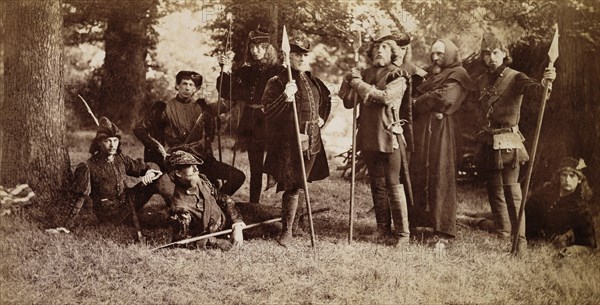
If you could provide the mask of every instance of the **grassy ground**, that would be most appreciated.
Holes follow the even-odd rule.
[[[357,211],[359,216],[355,224],[357,241],[347,245],[347,231],[349,183],[339,178],[339,172],[334,172],[328,180],[310,185],[314,208],[329,207],[330,211],[314,216],[318,240],[317,249],[310,248],[310,237],[297,238],[290,248],[279,247],[273,239],[258,239],[246,241],[244,247],[235,251],[170,249],[151,252],[151,248],[169,240],[169,231],[163,227],[146,228],[143,233],[150,237],[149,245],[136,245],[131,242],[132,228],[125,226],[114,227],[97,224],[92,217],[72,234],[53,235],[44,233],[40,225],[30,223],[18,216],[0,218],[0,304],[291,304],[596,304],[600,298],[600,256],[596,254],[579,258],[558,259],[553,248],[539,244],[516,258],[508,254],[510,245],[482,232],[460,227],[457,240],[444,251],[435,252],[432,247],[418,241],[405,248],[399,249],[366,241],[364,237],[374,229],[373,216],[367,213],[371,205],[368,185],[358,184]],[[481,187],[462,185],[459,189],[459,210],[483,210],[487,207]],[[70,136],[70,150],[73,165],[85,159],[87,147],[77,143],[89,143],[90,133],[79,133]],[[156,198],[147,209],[144,218],[147,222],[161,210],[162,203]],[[125,138],[124,151],[139,156],[142,148],[133,139]],[[263,196],[263,203],[277,206],[280,196],[270,191]],[[241,167],[248,174],[246,154],[242,153],[237,156]],[[247,198],[248,188],[245,184],[237,199],[242,201]],[[225,160],[231,160],[231,154],[225,153]]]

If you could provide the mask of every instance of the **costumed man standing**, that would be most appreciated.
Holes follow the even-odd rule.
[[[247,150],[250,168],[250,203],[259,203],[261,194],[263,169],[266,149],[266,126],[265,115],[263,111],[262,98],[268,80],[282,72],[285,68],[279,64],[276,51],[270,43],[270,34],[258,29],[249,33],[249,51],[251,60],[238,69],[233,71],[231,75],[227,73],[217,79],[217,84],[223,84],[221,94],[223,98],[243,102],[242,112],[237,131],[237,147],[243,147]],[[220,56],[219,65],[228,65],[227,56]]]
[[[294,98],[297,104],[297,114],[300,128],[306,174],[308,181],[314,181],[321,180],[329,176],[329,170],[320,130],[328,118],[331,108],[331,101],[330,92],[322,81],[312,75],[307,57],[309,52],[309,45],[302,41],[291,41],[290,46],[290,59],[293,82],[290,83],[286,70],[268,81],[262,100],[266,116],[268,145],[265,163],[265,173],[272,176],[277,184],[277,192],[283,191],[282,202],[282,231],[278,241],[280,245],[285,246],[291,242],[293,234],[299,232],[297,212],[301,215],[302,206],[298,206],[298,200],[300,191],[303,187],[301,163],[297,145],[298,137],[295,130],[292,102]]]
[[[524,138],[519,130],[519,122],[521,114],[521,106],[524,94],[530,99],[540,100],[543,93],[544,83],[554,80],[556,76],[554,68],[545,70],[542,82],[538,82],[529,78],[525,74],[507,67],[511,60],[508,50],[493,34],[485,34],[482,41],[481,52],[481,58],[490,70],[476,79],[480,92],[479,105],[484,117],[484,125],[478,135],[478,140],[483,144],[479,155],[482,169],[487,175],[487,192],[497,231],[498,237],[507,238],[512,234],[518,234],[511,230],[517,227],[519,210],[522,199],[521,185],[518,181],[520,168],[523,163],[529,160],[529,156],[523,144]],[[523,224],[519,233],[519,243],[526,246],[525,228]]]
[[[436,237],[439,241],[446,242],[454,238],[456,233],[456,215],[457,203],[456,180],[456,162],[455,125],[453,114],[460,106],[467,96],[469,91],[474,91],[476,87],[465,70],[462,66],[459,51],[455,44],[448,39],[439,39],[432,45],[430,54],[432,63],[431,70],[422,84],[417,87],[417,97],[414,103],[415,120],[414,124],[415,140],[415,151],[411,159],[411,170],[415,200],[414,209],[409,213],[412,226],[429,226],[433,228]]]
[[[105,117],[99,119],[99,125],[96,135],[91,144],[89,151],[92,155],[89,159],[78,165],[75,171],[72,192],[75,198],[70,205],[67,228],[72,228],[79,213],[85,202],[91,201],[94,213],[100,222],[120,223],[132,216],[131,203],[136,211],[140,209],[149,201],[153,194],[163,194],[173,190],[172,183],[169,178],[160,171],[157,164],[145,162],[141,159],[134,159],[122,153],[120,147],[121,131]],[[141,177],[141,181],[132,188],[127,188],[125,182],[126,176]],[[170,202],[170,196],[164,200]]]
[[[192,71],[179,71],[176,76],[176,84],[177,96],[167,102],[156,102],[150,109],[144,118],[135,126],[134,133],[145,146],[144,156],[146,161],[158,163],[165,170],[165,159],[167,155],[167,151],[186,150],[205,162],[198,168],[214,185],[219,185],[218,179],[226,181],[219,189],[225,194],[232,195],[241,187],[245,179],[244,173],[234,167],[219,161],[214,157],[211,144],[215,129],[213,122],[217,111],[202,98],[195,101],[193,99],[194,95],[201,86],[203,79],[201,75]]]
[[[410,103],[410,97],[407,89],[410,82],[410,75],[393,63],[405,56],[407,50],[402,50],[396,43],[395,38],[389,30],[385,29],[375,37],[369,53],[373,66],[361,72],[354,67],[345,77],[344,87],[349,86],[353,90],[342,96],[345,108],[352,109],[355,104],[359,104],[359,111],[357,139],[357,151],[361,152],[369,173],[371,189],[377,225],[375,236],[377,241],[386,243],[392,242],[398,245],[407,244],[410,239],[410,233],[408,220],[407,199],[405,188],[411,194],[410,181],[406,151],[406,142],[403,134],[402,121],[400,111],[402,103]],[[395,233],[395,238],[391,241],[392,235],[392,218],[394,223]],[[342,92],[348,92],[342,87]]]

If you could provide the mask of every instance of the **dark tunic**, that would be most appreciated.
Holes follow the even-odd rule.
[[[221,95],[224,98],[243,102],[242,112],[237,131],[238,133],[238,139],[241,143],[262,142],[266,142],[266,125],[265,116],[262,107],[262,99],[264,91],[268,81],[285,69],[279,65],[269,66],[256,64],[243,66],[233,72],[233,77],[226,73],[223,76],[223,83]],[[217,91],[221,82],[221,76],[217,80]]]
[[[201,175],[192,182],[192,186],[188,188],[176,185],[173,197],[173,203],[170,210],[170,214],[176,214],[189,213],[192,217],[190,232],[195,235],[220,231],[230,227],[233,223],[243,221],[235,205],[235,202],[225,195],[219,194],[209,181],[204,175]]]
[[[596,248],[595,232],[593,218],[589,210],[590,206],[589,201],[583,198],[580,186],[571,194],[561,198],[559,195],[560,186],[555,184],[549,184],[539,191],[535,193],[526,205],[526,233],[528,239],[543,239],[548,241],[552,241],[572,230],[574,235],[574,244]]]
[[[128,190],[125,183],[126,176],[142,177],[150,167],[141,159],[133,159],[126,155],[120,153],[115,156],[113,162],[109,162],[98,153],[94,155],[85,162],[79,164],[75,171],[72,191],[77,198],[88,196],[91,198],[94,211],[97,217],[101,220],[113,220],[117,222],[124,216],[122,211],[130,209],[127,203]]]
[[[484,169],[502,169],[505,163],[515,165],[529,160],[529,156],[525,148],[509,150],[495,151],[492,146],[492,138],[494,134],[510,132],[505,130],[515,127],[518,128],[521,114],[521,106],[524,95],[528,95],[528,99],[540,99],[543,91],[543,86],[538,82],[526,76],[525,74],[509,68],[502,65],[497,69],[484,74],[477,78],[477,82],[480,92],[479,104],[480,103],[481,122],[485,125],[480,127],[487,130],[479,140],[482,142],[483,146],[479,156],[481,158],[480,162]],[[503,78],[506,78],[507,86],[502,92],[496,92],[500,87]],[[523,138],[520,132],[517,133]]]
[[[441,73],[431,75],[417,88],[419,92],[414,104],[415,116],[414,126],[415,138],[415,150],[411,158],[411,175],[415,200],[416,204],[413,211],[409,212],[411,226],[430,225],[436,231],[454,236],[456,232],[455,224],[456,220],[457,197],[456,186],[456,143],[454,130],[455,126],[453,115],[467,96],[468,92],[475,89],[474,85],[460,62],[457,47],[449,40],[443,39],[446,49],[443,67]],[[441,118],[436,118],[436,113],[441,114]]]
[[[303,186],[300,160],[297,145],[297,136],[295,130],[292,103],[285,102],[287,98],[284,92],[285,85],[288,81],[287,71],[284,71],[277,76],[268,81],[263,97],[263,102],[267,120],[268,142],[265,163],[265,172],[273,177],[278,184],[277,191],[297,189]],[[312,170],[307,176],[308,181],[314,181],[321,180],[329,176],[329,170],[325,150],[323,146],[318,121],[319,117],[326,121],[331,109],[331,101],[330,92],[322,81],[305,72],[302,78],[297,71],[293,70],[292,75],[298,87],[298,91],[295,95],[297,106],[300,131],[309,136],[309,151],[310,158],[316,158]]]
[[[215,111],[208,105],[204,99],[199,99],[195,102],[188,100],[184,100],[178,96],[165,103],[159,102],[154,104],[134,129],[134,133],[145,146],[144,159],[149,162],[156,162],[162,166],[165,158],[159,152],[159,144],[168,149],[185,143],[202,142],[204,147],[200,156],[204,160],[210,158],[214,158],[210,144],[211,140],[214,135],[214,119]],[[199,126],[196,125],[196,121],[202,115]]]

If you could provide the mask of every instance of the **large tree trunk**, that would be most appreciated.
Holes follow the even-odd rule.
[[[0,119],[1,128],[0,183],[6,186],[13,186],[18,183],[28,183],[43,203],[49,203],[65,189],[70,174],[69,159],[65,146],[65,112],[63,96],[62,35],[61,1],[28,0],[30,1],[6,1],[2,4],[6,37],[4,59],[5,66],[4,87],[4,98],[1,106]]]
[[[123,129],[128,130],[135,123],[138,112],[146,97],[146,64],[145,60],[148,46],[146,14],[147,8],[151,5],[151,1],[137,0],[133,2],[125,3],[114,1],[114,8],[107,20],[107,26],[105,34],[105,55],[101,88],[99,105],[101,105],[100,114],[106,116]],[[123,10],[122,5],[132,6]]]
[[[583,171],[587,174],[589,182],[596,194],[596,198],[600,198],[600,132],[600,125],[597,121],[600,117],[600,88],[597,84],[599,80],[600,70],[600,61],[594,59],[597,54],[596,46],[592,45],[585,36],[591,29],[587,21],[581,18],[582,13],[572,8],[560,9],[559,19],[560,33],[560,56],[558,60],[558,77],[553,91],[559,95],[553,99],[559,108],[552,112],[559,114],[558,122],[563,123],[567,134],[567,152],[576,157],[582,157],[589,167]],[[551,124],[556,122],[547,122]]]

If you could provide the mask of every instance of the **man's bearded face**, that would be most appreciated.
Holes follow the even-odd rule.
[[[373,50],[373,65],[382,67],[390,64],[392,60],[392,45],[393,41],[387,39],[386,41],[375,43]]]
[[[290,63],[291,67],[298,71],[303,72],[310,71],[310,65],[308,59],[308,53],[299,53],[293,52],[295,53],[290,53]]]
[[[431,54],[431,58],[433,66],[433,68],[432,73],[436,74],[442,71],[445,55],[445,45],[440,41],[438,41],[432,45]]]

